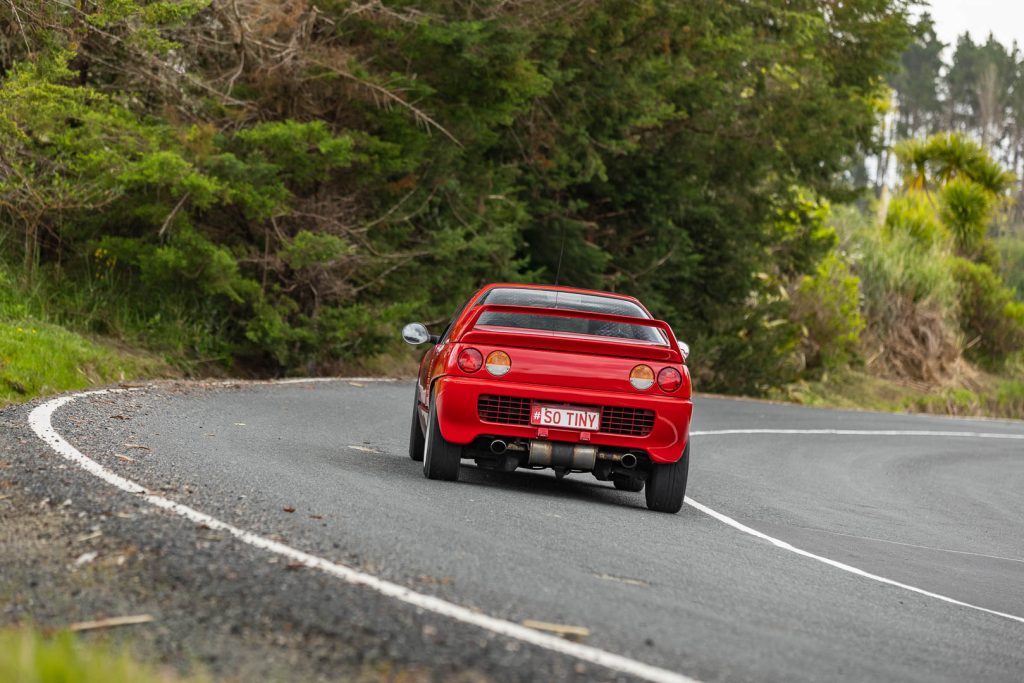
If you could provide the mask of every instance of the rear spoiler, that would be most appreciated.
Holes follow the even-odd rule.
[[[582,351],[595,354],[654,360],[678,363],[684,361],[674,333],[667,321],[595,312],[526,306],[486,304],[475,307],[466,321],[459,341],[496,345],[509,345],[513,338],[516,344],[529,348],[540,348],[558,351]],[[655,328],[662,332],[668,342],[667,346],[643,341],[519,328],[505,328],[513,331],[500,333],[476,328],[477,323],[483,314],[488,312],[579,319],[592,320]]]

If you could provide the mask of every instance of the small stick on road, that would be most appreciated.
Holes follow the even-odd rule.
[[[68,630],[75,632],[129,625],[134,625],[152,622],[154,619],[153,615],[144,614],[139,615],[115,617],[93,621],[77,622],[70,625]]]
[[[591,632],[587,627],[567,625],[531,620],[528,619],[521,622],[523,626],[537,630],[553,633],[568,639],[577,640],[581,640],[589,636]]]

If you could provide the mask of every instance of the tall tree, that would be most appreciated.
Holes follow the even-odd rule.
[[[934,21],[929,13],[923,13],[914,27],[914,41],[901,57],[900,69],[890,79],[890,83],[897,94],[897,134],[900,139],[928,135],[936,132],[941,124],[942,105],[939,92],[940,79],[943,68],[942,53],[946,45],[939,40],[935,31]]]

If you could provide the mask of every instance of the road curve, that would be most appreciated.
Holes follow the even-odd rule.
[[[673,516],[646,511],[642,495],[620,492],[583,474],[558,481],[544,472],[488,473],[465,466],[460,483],[429,482],[406,454],[411,383],[337,382],[240,385],[234,388],[136,398],[112,397],[56,410],[52,427],[98,465],[215,518],[266,538],[287,538],[287,546],[509,624],[532,620],[587,627],[586,646],[644,665],[705,681],[936,680],[1020,681],[1024,675],[1024,424],[855,413],[709,398],[696,401],[689,494],[698,503]],[[489,674],[497,680],[581,674],[570,653],[554,653],[568,664],[552,669],[529,658],[506,657]],[[130,410],[130,437],[149,451],[125,461],[124,441],[93,432],[76,442],[83,421],[107,421]],[[445,650],[480,668],[476,643]],[[615,674],[597,664],[583,678],[608,678]]]

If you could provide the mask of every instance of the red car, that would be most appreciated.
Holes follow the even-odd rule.
[[[421,323],[411,323],[403,329],[403,337],[409,344],[434,344],[421,361],[411,424],[410,458],[423,462],[424,475],[430,479],[457,480],[462,459],[473,459],[480,468],[503,470],[552,468],[559,478],[571,472],[590,472],[599,480],[612,481],[617,489],[637,492],[645,488],[647,506],[652,510],[675,513],[682,507],[687,479],[692,408],[690,375],[685,364],[688,348],[678,343],[669,324],[655,319],[634,297],[563,287],[492,283],[476,293],[461,307],[440,337],[431,335]]]

